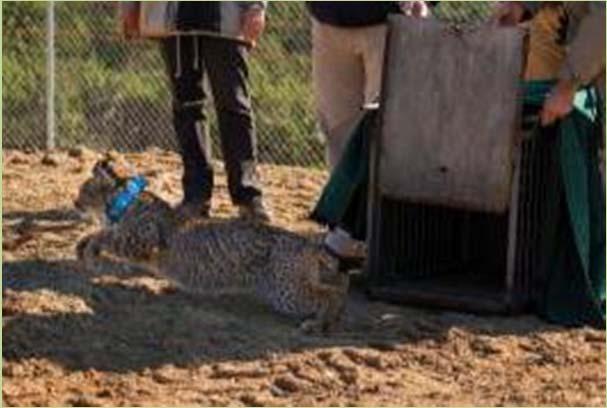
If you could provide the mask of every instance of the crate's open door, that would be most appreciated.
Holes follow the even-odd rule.
[[[437,21],[395,16],[390,19],[386,64],[382,89],[379,176],[378,182],[381,193],[387,196],[412,202],[443,205],[467,209],[491,212],[504,212],[510,204],[513,167],[513,152],[515,147],[519,113],[519,83],[523,66],[523,33],[517,29],[482,27],[473,31],[458,33]]]
[[[521,115],[520,80],[524,65],[524,32],[515,28],[480,27],[472,31],[454,32],[445,23],[394,16],[390,21],[378,122],[371,140],[367,273],[369,294],[377,299],[476,311],[497,312],[518,310],[525,300],[516,296],[519,286],[516,277],[517,244],[521,145]]]

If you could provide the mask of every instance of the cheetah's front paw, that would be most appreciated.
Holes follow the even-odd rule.
[[[95,274],[99,272],[100,268],[99,264],[100,260],[101,250],[97,240],[93,236],[89,236],[82,239],[77,245],[76,250],[77,258],[83,265],[86,272]]]

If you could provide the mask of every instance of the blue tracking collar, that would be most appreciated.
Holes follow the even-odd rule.
[[[119,221],[131,205],[136,202],[141,193],[144,191],[148,184],[146,179],[142,176],[137,176],[127,180],[127,181],[122,189],[106,206],[106,216],[111,223],[115,223]]]

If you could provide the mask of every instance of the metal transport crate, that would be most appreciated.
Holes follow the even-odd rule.
[[[521,129],[521,102],[519,84],[524,64],[524,33],[516,29],[481,27],[472,31],[458,32],[437,21],[421,21],[395,15],[390,21],[379,115],[371,140],[370,181],[367,237],[369,250],[366,271],[369,295],[377,299],[435,307],[444,307],[477,312],[503,313],[523,310],[532,298],[537,278],[534,274],[535,257],[542,220],[539,204],[546,193],[545,187],[555,171],[551,140],[526,139]]]

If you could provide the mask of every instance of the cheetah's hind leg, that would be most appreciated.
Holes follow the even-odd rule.
[[[312,285],[311,289],[318,302],[316,313],[313,317],[304,320],[300,326],[300,330],[307,334],[327,334],[334,331],[341,323],[345,310],[347,299],[349,283],[349,275],[345,273],[337,272],[339,281],[336,285],[332,285],[318,282],[311,283]]]

